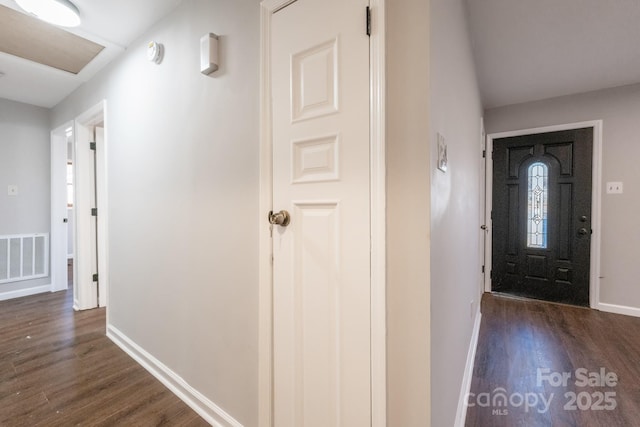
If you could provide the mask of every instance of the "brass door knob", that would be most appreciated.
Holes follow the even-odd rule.
[[[290,215],[286,210],[282,210],[279,212],[274,214],[272,210],[269,214],[268,220],[269,218],[269,223],[273,225],[279,225],[285,227],[289,225],[290,221]]]

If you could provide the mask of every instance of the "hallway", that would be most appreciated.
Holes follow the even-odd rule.
[[[485,293],[482,302],[482,321],[465,426],[492,427],[528,426],[635,426],[640,416],[640,385],[637,380],[640,376],[640,318],[631,317],[582,308],[529,300],[523,300]]]
[[[72,425],[97,426],[129,425],[142,426],[204,426],[209,425],[145,370],[108,339],[105,334],[105,308],[74,313],[72,307],[72,291],[44,294],[8,301],[0,302],[0,426],[68,426]]]

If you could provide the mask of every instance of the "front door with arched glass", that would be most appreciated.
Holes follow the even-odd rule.
[[[492,266],[491,276],[493,291],[558,302],[589,306],[589,288],[591,219],[593,128],[580,129],[494,139],[493,144]]]

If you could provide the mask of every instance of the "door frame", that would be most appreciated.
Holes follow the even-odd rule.
[[[106,306],[108,301],[109,278],[108,247],[108,207],[107,186],[108,178],[107,173],[108,143],[107,120],[107,102],[103,100],[79,116],[75,120],[74,133],[75,141],[74,150],[75,154],[74,175],[76,185],[74,195],[74,223],[76,228],[75,242],[74,279],[77,283],[78,295],[74,295],[74,310],[82,310]],[[88,213],[90,209],[90,201],[85,197],[87,193],[83,189],[82,184],[91,181],[89,174],[94,171],[87,165],[92,161],[87,154],[87,150],[78,150],[81,145],[86,148],[90,142],[94,142],[94,127],[102,122],[105,130],[104,143],[103,147],[97,147],[96,158],[97,197],[96,202],[99,209],[99,214],[97,244],[99,280],[99,301],[93,289],[93,282],[89,281],[91,274],[91,264],[90,251],[96,248],[91,248],[90,239],[90,219],[88,215],[77,215],[80,210]]]
[[[371,18],[370,55],[370,151],[371,289],[370,314],[371,332],[371,427],[382,427],[386,425],[386,408],[387,404],[386,385],[386,210],[385,103],[385,0],[370,0]],[[261,4],[260,100],[260,191],[258,218],[259,230],[259,421],[259,427],[273,427],[273,277],[271,236],[266,214],[272,210],[272,132],[270,49],[271,37],[271,18],[272,14],[297,0],[263,0]]]
[[[493,141],[500,138],[529,135],[543,133],[592,127],[593,131],[592,189],[592,232],[590,258],[590,265],[589,304],[592,309],[600,309],[600,296],[599,291],[600,285],[601,218],[602,178],[602,120],[594,120],[581,122],[495,133],[487,135],[486,150],[486,184],[485,223],[488,227],[485,249],[485,270],[484,291],[492,293],[492,286],[490,273],[492,264],[492,225],[491,216],[493,196],[493,162],[491,154],[493,150]]]
[[[51,173],[50,177],[51,191],[51,229],[50,240],[51,292],[63,291],[68,289],[68,231],[69,223],[64,223],[63,219],[68,217],[66,182],[66,172],[68,153],[68,143],[67,130],[74,127],[74,121],[69,121],[51,131]],[[64,152],[64,163],[57,162]],[[75,141],[75,132],[71,137]],[[64,206],[64,214],[62,215]]]

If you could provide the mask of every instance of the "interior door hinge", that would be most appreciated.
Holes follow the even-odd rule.
[[[482,153],[482,157],[485,158],[486,158],[486,150],[483,150]]]
[[[92,142],[88,143],[90,144],[90,149],[95,151],[96,149],[96,142]]]
[[[371,9],[368,5],[366,8],[366,32],[367,36],[371,36]]]
[[[91,216],[97,217],[98,216],[98,212],[97,208],[92,208],[91,211]]]
[[[99,278],[98,274],[93,274],[92,279],[93,282],[98,282],[98,276]]]
[[[485,271],[485,267],[483,264],[482,268],[482,272],[484,275]]]

